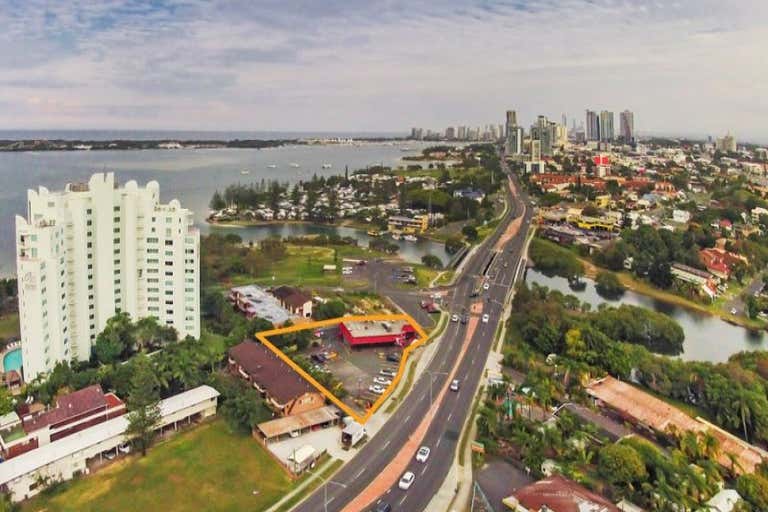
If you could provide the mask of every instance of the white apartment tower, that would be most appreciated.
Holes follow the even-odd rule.
[[[63,191],[51,192],[43,187],[28,191],[27,218],[16,216],[17,272],[19,283],[19,305],[24,379],[29,381],[52,370],[58,361],[88,360],[96,337],[116,312],[125,311],[134,319],[153,316],[163,325],[173,326],[181,338],[189,335],[198,339],[200,334],[199,303],[199,232],[193,225],[193,215],[175,199],[164,205],[159,202],[159,184],[153,180],[141,189],[134,180],[119,188],[113,173],[96,173],[86,183],[68,184]]]

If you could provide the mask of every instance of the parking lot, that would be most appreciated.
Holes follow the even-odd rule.
[[[397,346],[377,346],[350,348],[341,337],[337,327],[324,329],[319,337],[320,345],[311,347],[307,353],[314,364],[329,371],[341,381],[348,394],[343,400],[345,404],[362,414],[371,406],[387,387],[398,370],[402,349]],[[382,375],[382,369],[391,375]]]

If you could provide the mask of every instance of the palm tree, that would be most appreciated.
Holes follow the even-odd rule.
[[[747,424],[751,425],[751,410],[749,400],[746,391],[742,391],[739,395],[737,401],[737,405],[742,427],[743,427],[744,439],[749,442],[748,432],[747,428]]]

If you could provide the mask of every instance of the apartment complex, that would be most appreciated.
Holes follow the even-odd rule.
[[[28,191],[27,218],[16,216],[17,272],[19,279],[19,304],[24,378],[28,381],[48,372],[60,361],[87,360],[97,335],[116,312],[125,311],[134,319],[153,316],[161,323],[175,328],[181,336],[199,337],[199,232],[193,225],[193,215],[176,200],[162,205],[159,200],[159,184],[153,180],[141,189],[134,180],[119,188],[113,173],[95,173],[87,183],[68,184],[63,191],[52,192],[43,187]]]

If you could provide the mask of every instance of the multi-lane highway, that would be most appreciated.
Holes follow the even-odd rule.
[[[451,312],[470,311],[473,306],[477,316],[488,313],[490,320],[486,323],[475,317],[467,325],[452,321],[443,334],[438,348],[426,371],[416,381],[407,397],[389,420],[332,479],[333,483],[311,495],[294,510],[306,512],[351,510],[349,505],[365,491],[370,492],[369,485],[383,474],[395,454],[399,452],[430,411],[430,383],[433,400],[442,399],[436,409],[432,408],[434,417],[421,444],[431,447],[431,454],[426,463],[416,462],[412,457],[407,469],[415,473],[415,481],[408,491],[399,490],[397,482],[375,499],[368,508],[373,509],[380,500],[389,503],[394,511],[422,512],[437,492],[451,468],[462,428],[468,415],[490,351],[497,325],[501,318],[504,301],[514,282],[522,273],[524,242],[532,214],[526,197],[511,175],[508,199],[510,206],[493,236],[489,237],[466,264],[465,269],[448,295]],[[486,275],[490,287],[478,297],[470,298],[478,277]],[[461,381],[459,392],[442,392],[452,375]],[[502,168],[508,174],[502,157]],[[466,342],[469,348],[463,351]]]

